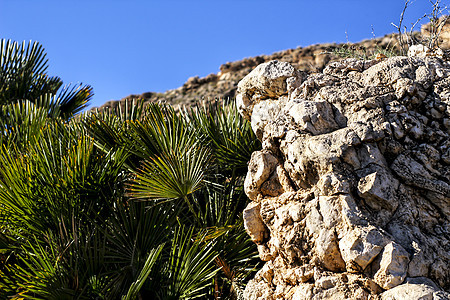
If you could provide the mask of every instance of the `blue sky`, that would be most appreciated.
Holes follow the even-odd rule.
[[[312,44],[330,42],[346,42],[346,31],[350,43],[372,38],[372,26],[377,37],[396,31],[391,22],[398,23],[404,4],[404,0],[344,0],[340,1],[312,0],[278,0],[274,1],[254,0],[162,1],[152,0],[145,1],[129,0],[27,0],[0,0],[0,38],[16,40],[37,40],[45,47],[49,60],[49,74],[60,76],[65,83],[83,82],[93,86],[95,94],[91,107],[100,105],[109,100],[116,100],[131,94],[138,94],[150,91],[162,92],[179,87],[190,77],[197,75],[201,77],[218,72],[220,64],[249,57]],[[404,23],[409,26],[425,13],[432,11],[429,0],[414,0],[407,10]]]

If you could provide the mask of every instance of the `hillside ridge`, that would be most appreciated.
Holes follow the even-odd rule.
[[[321,72],[331,62],[354,56],[358,58],[372,58],[378,53],[394,55],[400,53],[398,34],[394,33],[380,37],[368,39],[355,43],[328,43],[316,44],[284,50],[265,55],[260,55],[222,64],[218,73],[212,73],[204,77],[194,76],[189,78],[181,87],[161,93],[151,91],[140,94],[132,94],[119,100],[111,100],[99,107],[91,108],[101,110],[117,107],[132,99],[142,99],[146,103],[165,103],[177,106],[182,105],[193,106],[216,99],[233,99],[236,94],[238,82],[260,64],[274,60],[290,63],[298,70],[309,73]],[[438,44],[443,50],[448,52],[450,48],[450,19],[446,16],[442,16],[438,21],[439,39]],[[421,31],[412,33],[413,37],[418,41],[429,39],[433,31],[431,23],[421,26]]]
[[[119,100],[111,100],[99,107],[92,108],[102,110],[109,108],[114,108],[125,103],[125,101],[133,99],[143,99],[145,103],[150,102],[150,103],[161,102],[177,106],[182,105],[192,106],[202,102],[217,99],[231,99],[235,97],[238,82],[261,63],[267,62],[273,60],[277,60],[290,63],[297,69],[310,73],[321,72],[328,63],[341,59],[343,58],[333,53],[348,46],[361,54],[365,53],[372,54],[378,49],[391,49],[395,43],[396,35],[392,34],[382,37],[365,40],[358,43],[351,44],[339,43],[330,43],[318,44],[279,51],[268,55],[260,55],[222,64],[219,69],[219,73],[212,73],[204,77],[194,76],[189,78],[181,87],[167,91],[163,93],[153,92],[147,92],[140,94],[132,94]]]

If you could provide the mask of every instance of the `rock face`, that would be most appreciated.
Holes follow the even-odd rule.
[[[308,74],[298,70],[287,62],[271,61],[259,65],[238,84],[237,102],[243,116],[250,120],[253,129],[264,145],[261,151],[253,153],[245,183],[245,191],[252,201],[244,213],[245,226],[252,239],[258,246],[259,254],[265,265],[248,284],[244,293],[247,299],[450,299],[450,138],[450,63],[439,58],[428,57],[398,57],[368,61],[349,59],[331,63],[320,73]]]

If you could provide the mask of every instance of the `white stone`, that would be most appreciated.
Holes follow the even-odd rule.
[[[320,232],[318,237],[315,242],[315,251],[318,258],[322,265],[327,269],[331,271],[338,272],[345,270],[345,264],[339,251],[336,234],[328,229],[322,229]]]
[[[342,257],[346,264],[347,271],[352,272],[360,272],[366,268],[376,257],[381,251],[387,242],[387,239],[374,227],[369,227],[365,228],[356,228],[344,236],[339,242],[339,247]]]
[[[413,45],[409,47],[408,52],[408,57],[419,57],[423,58],[429,56],[433,56],[437,57],[442,58],[444,54],[444,52],[439,48],[432,50],[425,46],[421,44],[416,44],[418,45]]]
[[[398,244],[394,242],[389,242],[385,247],[381,255],[381,260],[379,263],[379,267],[378,271],[374,274],[374,281],[378,284],[384,289],[390,289],[402,283],[406,277],[409,260],[409,254]]]
[[[333,112],[331,106],[328,102],[324,101],[309,101],[300,99],[297,103],[293,102],[286,106],[286,111],[293,119],[296,125],[298,125],[300,129],[307,131],[314,135],[327,133],[335,130],[339,128],[334,119]]]
[[[369,174],[361,178],[358,183],[358,193],[370,207],[376,210],[386,209],[393,212],[398,206],[397,191],[399,185],[399,181],[393,177],[391,173],[384,168],[377,168],[375,172]]]
[[[267,235],[267,229],[264,223],[261,218],[260,211],[261,206],[260,203],[251,202],[246,208],[243,213],[244,226],[247,232],[251,238],[253,242],[258,243],[262,243],[264,239]]]
[[[249,163],[248,172],[244,182],[244,189],[248,197],[252,200],[256,200],[260,188],[263,183],[269,178],[270,174],[274,171],[276,166],[278,162],[274,156],[267,152],[261,151],[252,153],[251,159]]]

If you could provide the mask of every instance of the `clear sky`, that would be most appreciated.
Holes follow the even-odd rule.
[[[43,44],[48,54],[50,67],[49,74],[60,76],[65,83],[83,82],[93,86],[95,95],[91,106],[98,106],[109,100],[117,100],[131,94],[138,94],[149,91],[162,92],[179,87],[191,76],[205,76],[211,73],[217,73],[221,64],[253,56],[324,42],[347,42],[346,31],[350,43],[372,38],[372,26],[377,37],[396,31],[391,22],[398,23],[405,0],[276,0],[272,1],[258,0],[177,0],[140,0],[0,0],[0,37],[19,41],[36,40]],[[425,13],[431,12],[430,0],[414,0],[406,12],[404,24],[409,26]]]

